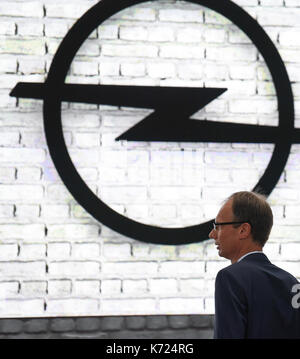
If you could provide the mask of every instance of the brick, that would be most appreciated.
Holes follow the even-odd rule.
[[[45,314],[44,313],[44,300],[42,299],[25,299],[27,300],[21,299],[23,300],[17,299],[19,300],[11,299],[6,299],[2,301],[0,301],[0,313],[3,317],[3,315],[13,317],[23,317],[28,315],[28,313],[32,312],[32,308],[34,308],[34,311],[37,316]]]
[[[48,20],[45,24],[45,33],[46,37],[61,38],[62,38],[67,34],[69,26],[68,22],[64,19],[65,20],[61,20],[55,19],[55,21],[51,20],[50,21]]]
[[[38,148],[45,148],[46,146],[45,140],[45,136],[43,132],[41,131],[27,131],[21,133],[21,143],[23,146],[24,147],[33,148],[31,149]],[[67,140],[68,138],[66,133],[66,135],[66,144],[68,144]],[[33,81],[31,82],[36,82],[33,78]]]
[[[156,18],[156,14],[155,9],[145,7],[140,7],[138,8],[134,7],[130,7],[116,14],[112,17],[109,19],[113,20],[118,19],[127,20],[148,21],[154,21]]]
[[[0,5],[0,13],[3,17],[3,15],[7,16],[24,17],[37,17],[41,18],[44,16],[43,5],[43,4],[37,1],[33,1],[23,2],[22,3],[13,1],[2,1]]]
[[[0,108],[11,109],[16,107],[16,105],[17,99],[13,98],[9,96],[7,90],[4,90],[0,89]]]
[[[181,313],[184,314],[194,314],[203,312],[204,307],[203,309],[204,304],[202,299],[197,298],[162,298],[164,299],[160,299],[159,306],[160,306],[160,310],[162,313],[173,314]]]
[[[154,27],[149,27],[148,25],[148,41],[163,42],[170,42],[174,41],[175,37],[174,33],[174,29],[169,27],[159,26],[159,24],[158,24]]]
[[[231,175],[233,182],[245,183],[249,183],[253,184],[259,181],[259,174],[257,170],[247,169],[234,169],[231,173]]]
[[[159,11],[159,18],[161,21],[178,22],[193,22],[202,23],[203,17],[203,11],[201,10],[191,9],[162,9],[160,10]]]
[[[75,329],[75,320],[71,318],[57,318],[52,320],[50,326],[50,330],[54,332],[66,332],[71,331]]]
[[[118,37],[119,28],[118,25],[110,24],[104,25],[102,24],[98,29],[99,35],[99,39],[101,40],[105,39],[110,40],[117,39]]]
[[[188,275],[193,276],[197,275],[197,276],[202,273],[204,273],[204,262],[196,262],[188,261],[184,262],[176,261],[171,261],[167,262],[162,262],[160,265],[159,272],[166,275],[167,274],[173,274]]]
[[[0,235],[2,239],[16,239],[31,240],[37,240],[44,239],[45,233],[45,226],[42,224],[1,224],[0,227]]]
[[[21,167],[17,169],[17,181],[21,183],[29,183],[38,182],[41,178],[41,170],[40,168],[30,167]]]
[[[1,183],[12,182],[13,182],[16,176],[16,169],[11,167],[1,167],[0,170],[0,179]]]
[[[70,280],[66,280],[62,279],[63,280],[49,280],[48,283],[48,293],[50,296],[59,297],[70,296],[72,288],[72,283]]]
[[[146,324],[146,317],[142,316],[126,316],[125,319],[125,325],[127,329],[134,330],[140,330],[145,328]]]
[[[85,261],[58,261],[56,262],[51,262],[49,265],[49,273],[52,275],[56,275],[74,277],[95,276],[99,274],[100,268],[100,266],[98,262]]]
[[[121,330],[123,326],[124,320],[124,318],[122,317],[104,317],[100,322],[101,331],[102,330],[108,331],[117,330]]]
[[[103,253],[106,258],[111,258],[109,259],[115,258],[113,259],[122,258],[129,258],[131,255],[131,247],[129,243],[120,244],[104,243],[103,248]]]
[[[27,36],[42,37],[44,32],[44,27],[42,23],[37,22],[33,21],[34,22],[18,22],[17,27],[17,33],[21,36]]]
[[[105,262],[107,263],[103,263],[103,267],[102,272],[106,274],[115,275],[117,274],[121,276],[125,275],[129,275],[144,276],[148,274],[155,274],[157,271],[157,263],[153,262],[119,262],[117,266],[113,263]]]
[[[199,328],[203,328],[210,327],[212,326],[213,316],[201,315],[194,315],[190,317],[190,322],[192,327]]]
[[[177,38],[178,42],[183,43],[199,43],[200,46],[203,34],[202,28],[197,26],[190,27],[192,26],[186,26],[188,27],[180,28],[177,31]]]
[[[151,316],[147,317],[147,323],[146,325],[148,329],[155,330],[164,329],[168,327],[168,321],[166,316],[164,315],[160,315],[162,316]]]
[[[137,315],[141,314],[143,315],[155,312],[156,304],[155,299],[145,298],[139,299],[106,299],[102,300],[102,311],[105,313],[112,313],[115,315],[121,314],[132,315]]]
[[[0,35],[7,35],[5,36],[11,35],[15,35],[16,31],[16,24],[14,22],[10,21],[6,21],[2,20],[0,24]]]
[[[160,57],[165,58],[187,59],[203,59],[204,57],[204,50],[205,49],[200,46],[185,45],[175,44],[168,44],[161,46],[160,53]]]
[[[268,11],[260,11],[258,14],[258,22],[263,26],[269,25],[271,26],[275,25],[280,26],[287,24],[290,26],[298,26],[299,16],[299,14],[291,9],[287,8],[279,7],[281,8],[269,8]]]
[[[113,280],[106,279],[108,280],[102,280],[101,283],[101,292],[104,296],[113,294],[117,294],[121,293],[121,280],[117,279],[111,279]]]
[[[56,205],[57,204],[65,204],[66,202],[70,202],[73,198],[72,196],[65,186],[61,184],[51,184],[47,186],[47,199],[50,201],[54,201]],[[53,177],[50,173],[50,170],[49,173],[46,173],[47,177],[49,176],[50,178]]]
[[[73,74],[83,76],[94,76],[98,75],[98,64],[93,62],[81,61],[74,61],[72,65]]]
[[[91,5],[89,2],[87,3],[83,1],[76,3],[75,7],[74,4],[68,3],[64,4],[58,3],[48,3],[48,2],[45,4],[46,8],[46,13],[47,17],[52,18],[52,17],[57,18],[74,18],[76,19],[80,17],[88,10]]]
[[[75,292],[77,296],[82,296],[86,297],[88,296],[92,297],[99,296],[100,290],[100,282],[97,280],[82,280],[78,281],[75,281],[74,286],[74,294]]]
[[[88,259],[99,258],[100,254],[100,247],[98,243],[74,243],[72,247],[72,255],[74,258],[83,259]]]
[[[251,157],[249,153],[234,153],[234,154],[229,152],[227,153],[215,151],[207,151],[205,154],[205,162],[209,164],[221,165],[226,166],[227,164],[234,167],[235,166],[240,166],[245,163],[249,164],[251,160]]]
[[[229,72],[230,74],[230,78],[234,80],[236,79],[247,80],[251,79],[255,79],[255,68],[254,66],[244,65],[239,65],[241,66],[236,65],[231,67]]]
[[[120,26],[119,31],[119,35],[120,39],[124,40],[139,41],[144,41],[147,39],[148,35],[147,29],[143,27],[139,26]]]
[[[76,321],[76,331],[81,332],[91,332],[99,330],[100,326],[100,319],[98,318],[77,318]]]
[[[41,276],[45,275],[45,268],[46,270],[45,262],[41,261],[31,261],[26,262],[14,261],[16,262],[10,261],[12,262],[0,262],[0,268],[2,275],[9,277],[20,276],[20,277],[33,276]]]
[[[77,166],[83,166],[87,167],[92,166],[90,167],[96,166],[99,162],[99,153],[98,149],[90,149],[92,148],[87,149],[83,149],[77,148],[79,149],[70,149],[69,152],[73,162]]]
[[[178,74],[179,78],[186,79],[194,79],[192,80],[198,79],[202,79],[203,77],[203,69],[202,65],[194,64],[189,64],[187,67],[187,64],[182,64],[184,65],[178,65],[177,70],[178,68]]]
[[[261,6],[270,7],[275,7],[279,6],[279,7],[283,5],[283,1],[281,0],[272,0],[274,1],[268,0],[262,0],[260,3]]]
[[[137,77],[144,76],[146,72],[145,65],[142,63],[126,63],[121,65],[121,75],[126,76],[130,76]]]
[[[175,77],[176,72],[175,65],[167,62],[168,63],[149,63],[147,66],[147,71],[150,77],[155,78],[162,78]]]
[[[289,204],[285,209],[285,217],[289,219],[293,219],[295,222],[299,216],[297,211],[299,211],[300,207],[299,205],[293,205]]]
[[[140,57],[151,58],[156,57],[158,53],[158,49],[156,46],[150,45],[143,45],[145,44],[137,45],[125,45],[107,44],[103,44],[101,48],[101,51],[102,55],[106,56],[127,57]],[[100,75],[101,73],[101,68],[100,70]],[[0,50],[1,52],[1,47]]]
[[[124,202],[135,203],[144,202],[147,198],[147,188],[144,186],[128,186],[124,187],[120,185],[117,191],[116,187],[106,186],[102,186],[99,192],[100,197],[101,197],[104,202],[110,201],[113,203],[120,203]]]
[[[100,137],[98,133],[90,133],[86,132],[88,133],[76,133],[74,137],[74,140],[76,144],[76,146],[83,148],[87,148],[99,146],[100,144]]]
[[[278,259],[280,251],[280,247],[279,243],[277,243],[267,242],[265,246],[264,247],[264,252],[271,261],[274,260]]]
[[[55,205],[42,205],[41,210],[41,216],[45,218],[68,218],[69,214],[69,206],[67,205],[57,205],[53,204]]]
[[[14,216],[14,213],[15,209],[13,205],[0,205],[0,218],[9,218]]]
[[[23,244],[21,247],[20,254],[20,258],[25,259],[40,259],[45,257],[46,251],[46,245],[44,244],[35,243],[33,244]]]
[[[205,290],[205,283],[204,279],[198,278],[196,279],[182,279],[180,282],[180,289],[182,293],[186,295],[188,293],[192,294],[196,294],[203,293]]]
[[[0,260],[11,260],[16,259],[16,258],[18,255],[18,248],[17,244],[1,244],[0,247]]]
[[[158,220],[161,218],[175,218],[177,215],[177,211],[176,206],[172,205],[158,205],[156,206],[151,206],[150,210],[151,216],[153,219],[157,219]]]
[[[281,257],[285,260],[298,260],[299,256],[299,251],[300,247],[299,243],[284,243],[281,247]]]
[[[151,293],[156,294],[165,295],[169,295],[174,294],[178,292],[177,283],[178,282],[174,279],[160,279],[156,278],[158,279],[151,279],[149,284],[150,290]]]
[[[47,284],[47,282],[45,281],[24,281],[21,285],[21,294],[25,296],[35,296],[33,297],[43,296],[46,294]]]
[[[168,322],[170,327],[176,329],[189,328],[190,326],[190,319],[188,316],[178,315],[174,315],[172,316],[168,316]]]
[[[19,68],[20,69],[18,69],[20,73],[25,75],[34,74],[44,74],[45,72],[45,62],[40,60],[31,58],[30,60],[28,59],[20,59],[18,60]]]
[[[54,225],[56,224],[52,225],[48,225],[48,237],[51,238],[69,238],[76,239],[97,238],[98,236],[98,230],[99,230],[97,225],[83,224],[65,224],[67,225],[60,224]]]
[[[211,43],[221,43],[225,42],[226,33],[225,30],[221,29],[207,29],[204,33],[204,38],[206,42]]]
[[[4,89],[9,89],[13,88],[16,83],[17,83],[18,77],[18,76],[10,74],[8,75],[2,75],[1,77],[2,79],[1,84],[1,88]]]
[[[1,56],[0,59],[0,73],[11,73],[13,74],[17,72],[17,62],[16,58]]]
[[[285,3],[286,7],[299,7],[299,2],[296,0],[285,0]]]
[[[123,283],[123,292],[127,294],[133,293],[137,295],[141,293],[146,293],[147,291],[147,281],[145,280],[124,280]]]
[[[24,332],[27,333],[35,333],[33,334],[46,333],[48,330],[49,320],[45,318],[41,318],[43,319],[32,319],[26,320],[23,324]]]
[[[99,56],[100,54],[100,49],[98,41],[87,39],[80,48],[77,53],[78,56],[82,55],[83,56]]]
[[[217,61],[220,57],[225,62],[237,61],[241,61],[254,62],[256,59],[257,53],[255,48],[251,46],[241,46],[234,48],[230,47],[226,48],[218,47],[210,47],[206,49],[206,55],[207,59],[213,61]]]
[[[86,181],[94,181],[98,180],[98,169],[96,168],[77,168],[78,172],[82,177]]]
[[[60,242],[56,243],[54,242],[50,242],[52,243],[48,243],[47,248],[47,256],[52,259],[65,259],[70,257],[71,251],[71,245],[68,243],[64,243]]]
[[[199,260],[204,258],[204,250],[202,245],[199,245],[198,243],[196,244],[191,244],[179,247],[179,254],[178,256],[183,259],[185,258],[186,259],[196,258]],[[199,223],[199,219],[203,217],[199,216],[197,216],[197,223]],[[196,211],[195,211],[196,213],[198,212]]]
[[[120,64],[115,62],[109,62],[101,61],[100,65],[99,66],[100,76],[118,76],[120,71]]]
[[[4,163],[8,162],[21,163],[40,163],[44,161],[45,159],[45,151],[40,149],[15,148],[0,148],[0,162]]]
[[[168,201],[172,202],[183,201],[199,201],[200,197],[200,188],[192,187],[184,187],[175,186],[171,187],[152,187],[150,190],[150,198],[158,202],[164,202]]]
[[[39,205],[31,205],[22,204],[16,206],[16,208],[15,215],[20,218],[25,218],[33,220],[41,216],[41,209]]]
[[[240,30],[234,30],[236,29],[229,31],[229,42],[233,44],[251,44],[251,40],[249,39],[247,35]]]
[[[23,328],[23,324],[22,320],[16,319],[1,319],[0,322],[0,333],[10,334],[14,334],[19,333],[21,332]]]
[[[0,54],[5,54],[28,55],[38,55],[42,56],[45,55],[46,51],[45,47],[45,43],[43,39],[17,39],[19,38],[13,39],[8,38],[6,39],[0,39]]]
[[[67,298],[65,299],[49,299],[47,303],[47,312],[52,315],[65,315],[65,313],[74,313],[74,315],[87,315],[93,313],[98,313],[98,300],[92,299],[88,299],[80,298],[82,299],[72,298]]]

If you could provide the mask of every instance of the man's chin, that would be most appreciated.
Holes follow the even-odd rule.
[[[228,259],[228,258],[224,252],[224,251],[221,250],[223,249],[218,248],[218,255],[223,258]]]

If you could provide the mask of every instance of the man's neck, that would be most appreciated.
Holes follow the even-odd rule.
[[[259,245],[252,245],[246,248],[243,248],[236,254],[234,258],[231,259],[231,263],[233,264],[237,262],[240,258],[249,253],[258,251],[261,252],[262,252],[262,247]]]

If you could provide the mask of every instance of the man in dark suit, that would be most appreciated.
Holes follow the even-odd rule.
[[[215,325],[214,338],[218,339],[223,338],[300,338],[300,310],[293,305],[292,300],[295,293],[295,288],[300,288],[297,279],[287,272],[272,264],[262,251],[263,247],[269,236],[273,223],[273,217],[271,209],[264,197],[252,192],[237,192],[228,198],[220,210],[214,222],[214,227],[209,236],[214,239],[219,255],[231,260],[231,265],[218,272],[215,284]]]

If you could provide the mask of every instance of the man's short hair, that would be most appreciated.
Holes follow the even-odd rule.
[[[273,224],[273,216],[272,211],[264,196],[260,194],[252,192],[244,191],[240,191],[242,192],[237,192],[231,195],[227,200],[232,200],[232,209],[235,221],[242,221],[249,222],[251,226],[251,232],[253,240],[258,243],[263,247],[269,237]]]

